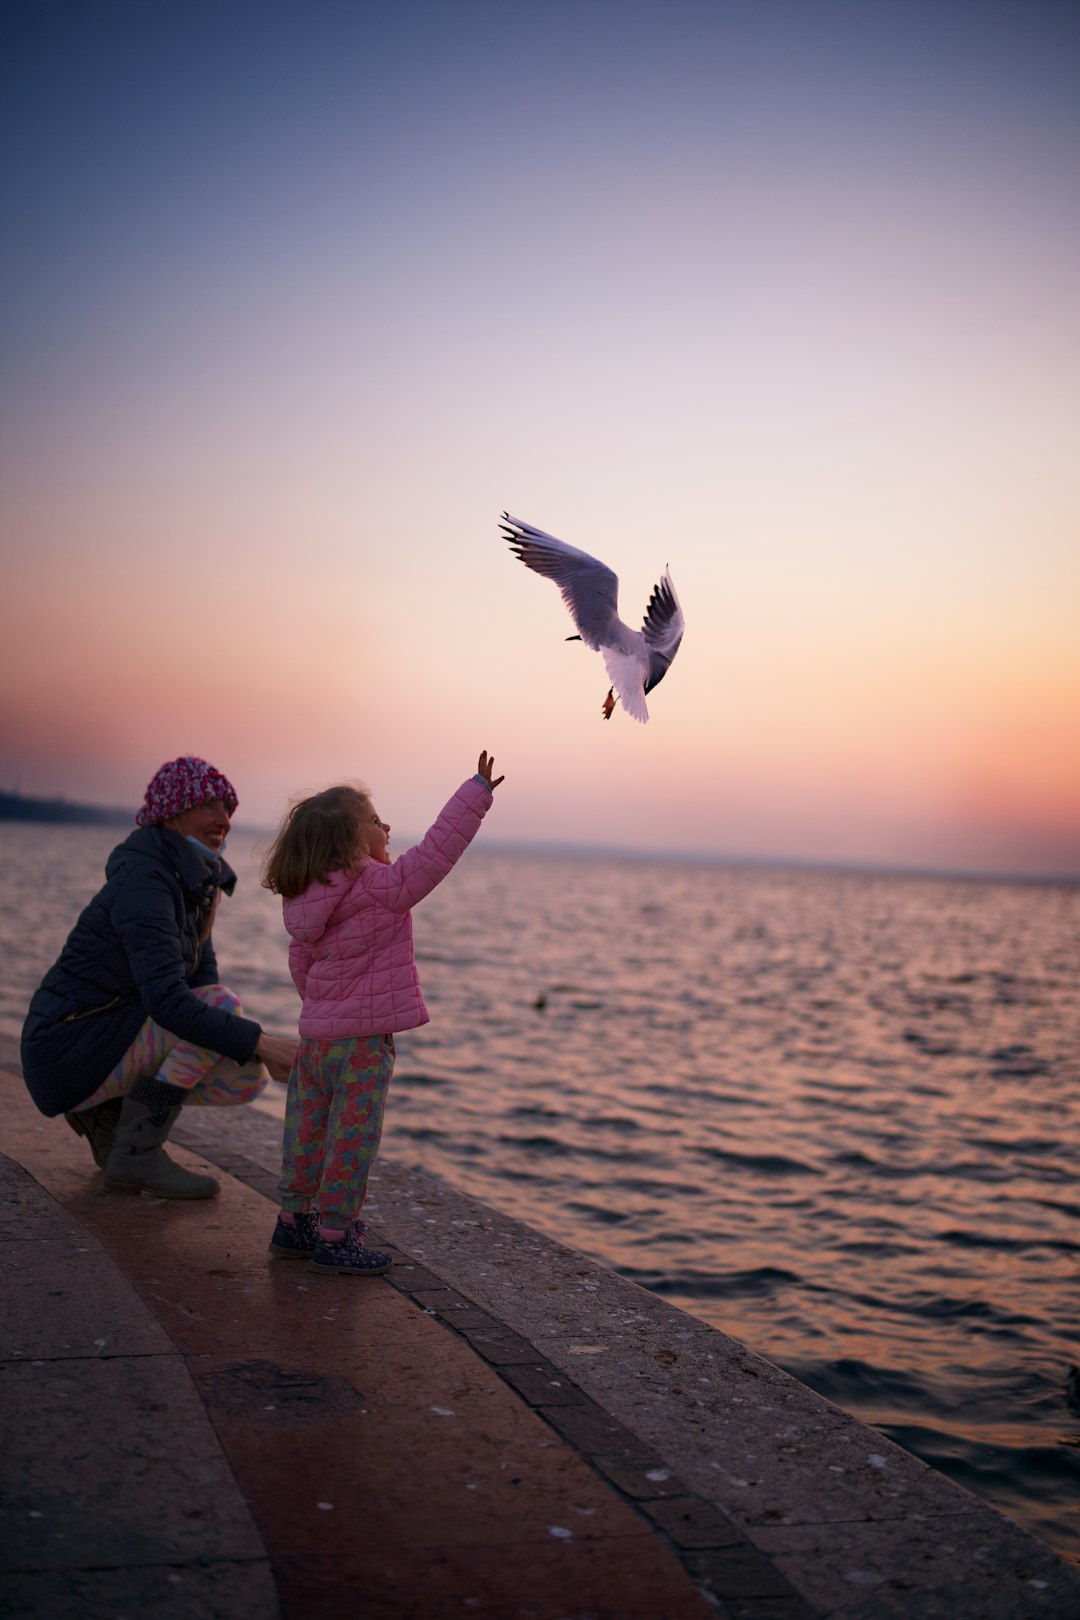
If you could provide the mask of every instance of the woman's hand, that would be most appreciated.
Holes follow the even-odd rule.
[[[493,756],[489,756],[485,750],[480,754],[477,774],[483,777],[492,791],[506,778],[502,775],[493,780],[492,774],[494,766]]]
[[[286,1084],[298,1049],[298,1041],[294,1038],[273,1036],[263,1033],[256,1046],[254,1056],[266,1066],[272,1080],[278,1083]]]

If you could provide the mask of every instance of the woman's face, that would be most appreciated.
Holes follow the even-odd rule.
[[[198,841],[217,852],[221,849],[231,825],[231,817],[222,800],[218,798],[201,805],[192,807],[182,812],[169,823],[182,835],[195,837]]]

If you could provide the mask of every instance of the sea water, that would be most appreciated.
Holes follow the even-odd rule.
[[[430,1172],[576,1247],[737,1338],[991,1502],[1071,1557],[1080,1559],[1080,1411],[1070,1371],[1080,1358],[1080,890],[1076,886],[513,853],[484,847],[484,833],[452,875],[414,913],[418,963],[432,1023],[400,1037],[382,1153]],[[0,918],[6,972],[0,985],[0,1047],[10,1062],[28,997],[99,881],[116,830],[0,825],[6,875]],[[270,1030],[294,1030],[298,1013],[277,900],[258,886],[259,840],[234,832],[228,854],[242,881],[220,910],[214,936],[223,977]],[[265,1106],[280,1111],[282,1092],[272,1087]]]

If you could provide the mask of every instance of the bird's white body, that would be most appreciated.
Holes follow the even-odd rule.
[[[649,655],[643,633],[628,626],[618,619],[612,628],[609,639],[600,648],[609,680],[620,699],[626,712],[645,724],[649,719],[645,696],[645,683],[648,669]]]
[[[649,719],[645,696],[664,676],[680,644],[685,620],[668,570],[664,572],[649,601],[642,630],[633,630],[619,618],[617,609],[618,579],[611,569],[588,554],[504,513],[501,528],[518,558],[534,571],[556,582],[584,644],[602,654],[612,689],[604,705],[604,718],[610,718],[616,691],[626,711],[643,724]]]

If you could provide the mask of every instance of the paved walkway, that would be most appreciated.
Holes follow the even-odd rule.
[[[35,1112],[18,1077],[0,1073],[5,1132],[0,1178],[5,1304],[0,1340],[3,1400],[0,1610],[55,1620],[154,1619],[435,1620],[472,1614],[511,1620],[811,1620],[824,1614],[913,1620],[1080,1615],[1080,1575],[1023,1532],[729,1340],[514,1222],[416,1174],[385,1166],[376,1194],[382,1247],[400,1245],[389,1279],[318,1278],[297,1262],[269,1260],[274,1122],[245,1110],[193,1111],[178,1134],[204,1148],[177,1157],[220,1174],[220,1197],[194,1205],[106,1194],[81,1138]],[[705,1359],[760,1451],[802,1455],[799,1424],[780,1424],[809,1400],[833,1463],[812,1452],[820,1504],[796,1511],[797,1466],[780,1477],[745,1478],[745,1433],[710,1420],[706,1402],[686,1395]],[[857,1473],[849,1451],[853,1443],[872,1459]]]

